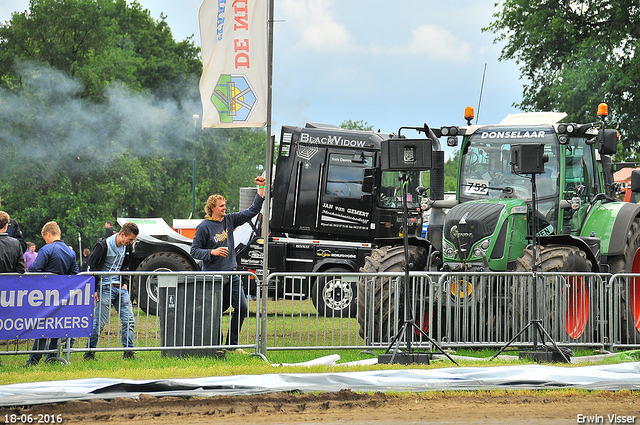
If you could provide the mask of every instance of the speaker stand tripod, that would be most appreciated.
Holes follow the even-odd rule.
[[[556,354],[559,353],[562,360],[566,363],[570,363],[570,361],[563,351],[544,328],[541,319],[531,319],[525,327],[521,330],[504,346],[491,359],[495,359],[523,334],[526,330],[532,327],[534,328],[533,337],[533,351],[529,352],[520,352],[520,358],[525,357],[540,361],[553,361],[557,360]],[[532,191],[532,221],[531,219],[533,260],[532,271],[533,276],[532,285],[532,305],[533,315],[538,318],[537,291],[538,275],[537,254],[536,215],[537,211],[536,196],[536,173],[531,173]],[[545,335],[553,345],[553,349],[547,346],[544,340]],[[542,347],[538,349],[538,334],[542,342]]]
[[[412,337],[411,332],[414,331],[418,332],[452,362],[457,365],[460,365],[416,324],[410,314],[411,304],[411,299],[409,295],[409,272],[411,265],[409,260],[408,237],[408,216],[407,193],[408,173],[403,170],[400,178],[403,188],[403,205],[404,209],[403,220],[403,236],[405,263],[404,268],[404,322],[388,346],[385,354],[379,355],[378,360],[379,363],[418,364],[429,364],[429,359],[433,352],[413,352],[411,341]],[[399,352],[399,348],[404,338],[406,345],[406,352]],[[393,354],[389,354],[394,344],[395,348]]]

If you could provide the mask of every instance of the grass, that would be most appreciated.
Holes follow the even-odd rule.
[[[455,366],[447,360],[435,360],[429,365],[392,365],[384,364],[364,366],[337,367],[333,366],[315,366],[311,367],[297,366],[272,366],[283,363],[298,363],[333,354],[340,355],[339,363],[343,363],[375,357],[384,350],[376,350],[373,354],[355,350],[289,350],[267,352],[268,363],[258,356],[233,352],[227,353],[226,359],[207,357],[192,357],[178,358],[161,356],[159,352],[137,351],[135,360],[122,360],[122,352],[111,352],[97,353],[95,361],[84,360],[81,353],[72,353],[70,365],[42,362],[35,367],[25,368],[26,356],[2,356],[3,365],[0,369],[0,384],[98,378],[130,379],[136,380],[190,378],[213,376],[223,376],[280,373],[330,373],[350,371],[367,371],[397,369],[430,369]],[[510,362],[498,359],[489,363],[485,360],[494,355],[497,350],[458,350],[454,354],[471,357],[477,357],[479,361],[461,361],[460,365],[466,367],[483,367],[533,363],[525,360]],[[591,355],[592,351],[580,350],[577,355]]]
[[[232,352],[228,353],[226,359],[207,357],[163,357],[159,351],[136,351],[136,360],[122,360],[122,351],[98,352],[95,361],[84,360],[82,352],[71,353],[71,365],[41,362],[36,367],[25,368],[27,355],[3,355],[0,370],[0,385],[29,382],[99,378],[108,378],[142,380],[277,373],[324,373],[342,371],[381,370],[386,369],[437,368],[454,366],[447,360],[435,360],[429,365],[382,365],[354,366],[339,368],[328,366],[282,366],[275,368],[272,364],[305,362],[326,355],[339,354],[341,363],[373,358],[382,353],[384,349],[369,351],[362,349],[339,349],[340,346],[362,346],[365,342],[358,336],[358,325],[355,319],[326,318],[318,316],[310,300],[304,300],[294,305],[289,299],[269,303],[267,339],[269,349],[267,353],[268,363],[258,356]],[[159,319],[155,316],[149,316],[135,307],[136,323],[136,337],[134,341],[136,347],[161,347],[159,327]],[[461,366],[481,367],[532,363],[524,360],[509,362],[498,359],[489,363],[485,361],[496,353],[497,349],[457,349],[454,354],[479,359],[460,362]],[[118,318],[112,308],[111,321],[105,329],[110,334],[101,336],[100,346],[117,349],[120,345]],[[250,344],[255,340],[256,322],[256,302],[251,300],[249,316],[246,321],[241,336],[241,344]],[[19,350],[28,350],[32,341],[20,341]],[[15,342],[11,341],[1,350],[16,351]],[[574,354],[581,356],[595,354],[590,350],[579,350]],[[75,347],[86,347],[86,338],[80,338]],[[223,329],[228,328],[229,314],[223,316]],[[309,349],[328,345],[339,347],[336,349]]]

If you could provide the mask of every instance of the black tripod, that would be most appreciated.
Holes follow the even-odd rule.
[[[545,335],[552,344],[554,348],[555,352],[559,352],[565,363],[571,363],[565,355],[542,325],[542,320],[538,318],[537,319],[531,319],[526,326],[515,335],[505,346],[500,349],[498,353],[490,359],[493,360],[504,351],[528,329],[534,326],[533,341],[533,352],[529,353],[520,353],[526,355],[523,357],[531,357],[535,360],[544,360],[543,356],[537,355],[538,351],[538,336],[539,334],[545,353],[547,347],[544,341]],[[532,218],[531,222],[532,232],[532,243],[533,257],[532,274],[533,278],[532,285],[532,304],[533,314],[538,317],[537,292],[538,272],[537,255],[536,215],[537,211],[536,188],[536,172],[531,173],[532,191]]]
[[[415,363],[424,364],[429,364],[429,356],[434,353],[412,352],[411,339],[411,331],[414,330],[418,332],[425,338],[445,356],[458,366],[458,363],[450,356],[430,337],[417,325],[410,314],[411,300],[409,294],[409,272],[411,265],[409,261],[408,234],[408,216],[407,191],[408,175],[406,171],[402,171],[401,179],[403,190],[403,205],[404,209],[403,220],[403,236],[405,261],[404,270],[404,320],[403,324],[391,341],[385,353],[378,357],[379,363],[390,363],[411,364]],[[399,347],[404,337],[406,344],[406,352],[398,353]],[[392,355],[388,355],[394,345],[396,345]]]

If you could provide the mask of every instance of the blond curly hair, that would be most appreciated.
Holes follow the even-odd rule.
[[[217,206],[218,202],[222,201],[226,202],[226,198],[223,196],[219,194],[216,194],[209,196],[206,203],[204,209],[205,214],[210,217],[212,214],[213,209]]]

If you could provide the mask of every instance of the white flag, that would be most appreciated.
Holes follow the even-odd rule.
[[[268,53],[267,0],[204,0],[199,13],[203,70],[200,82],[200,90],[203,107],[202,127],[261,127],[266,124],[267,110],[267,79]]]

